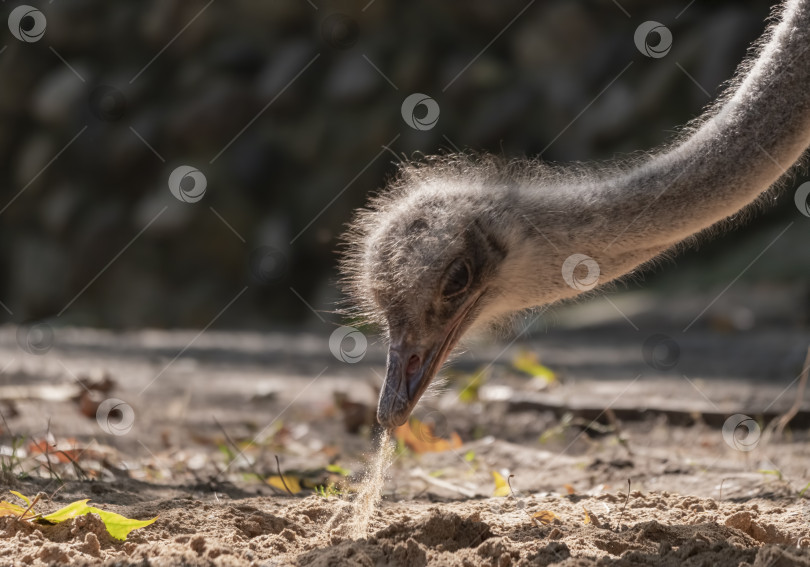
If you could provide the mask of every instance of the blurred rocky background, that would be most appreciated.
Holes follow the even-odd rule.
[[[732,74],[751,41],[762,33],[772,2],[599,0],[431,2],[288,0],[260,1],[84,0],[50,2],[27,0],[48,22],[37,41],[21,41],[4,25],[0,34],[0,316],[7,322],[35,321],[110,328],[169,327],[269,328],[335,322],[337,237],[355,210],[395,172],[398,158],[469,148],[511,156],[536,155],[555,161],[605,159],[654,147],[699,113]],[[729,326],[743,329],[760,320],[806,325],[810,274],[809,219],[798,213],[792,198],[800,179],[779,198],[778,204],[736,231],[651,272],[646,282],[629,281],[625,295],[644,289],[645,301],[619,301],[633,318],[657,307],[683,310],[685,299],[703,293],[710,299],[734,281],[735,286],[713,309],[727,305]],[[643,55],[633,42],[635,29],[648,19],[663,23],[673,34],[672,50],[660,59]],[[438,103],[441,115],[433,128],[417,131],[402,120],[401,104],[411,93],[425,93]],[[208,185],[201,200],[183,203],[168,190],[169,173],[183,164],[201,171]],[[8,1],[0,7],[5,21],[21,3]],[[791,220],[796,223],[747,268]],[[15,30],[37,31],[30,15]],[[696,302],[690,318],[707,302]]]

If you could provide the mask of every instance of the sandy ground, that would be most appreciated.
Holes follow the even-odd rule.
[[[456,360],[446,391],[421,405],[415,416],[430,427],[400,433],[393,464],[386,473],[381,506],[372,514],[367,538],[348,537],[357,515],[353,503],[374,457],[373,403],[385,355],[373,342],[362,363],[351,365],[335,361],[322,334],[182,333],[144,332],[117,334],[88,330],[60,330],[47,354],[30,354],[19,349],[15,328],[0,329],[0,354],[6,367],[0,380],[2,499],[14,500],[7,490],[41,496],[35,510],[45,513],[86,497],[96,506],[139,520],[159,516],[154,525],[132,532],[125,543],[112,539],[97,516],[89,515],[52,526],[0,517],[0,566],[13,565],[652,565],[810,565],[810,501],[803,492],[810,481],[807,403],[783,436],[773,436],[765,425],[794,402],[796,380],[810,337],[807,332],[770,329],[747,334],[696,329],[676,338],[679,351],[676,369],[648,360],[644,346],[653,332],[560,331],[507,344],[483,344]],[[538,356],[558,377],[551,385],[516,369],[525,356]],[[96,418],[99,401],[120,399],[132,414],[108,415],[106,421]],[[751,430],[723,428],[735,413],[750,418]],[[496,496],[495,472],[510,478],[511,486]],[[293,497],[277,482],[279,469],[294,486]],[[460,394],[473,383],[474,397]]]
[[[131,501],[106,507],[130,516],[149,517],[160,515],[155,525],[133,533],[125,544],[113,540],[93,515],[54,526],[38,526],[8,518],[0,519],[0,551],[3,565],[255,565],[628,565],[742,565],[767,566],[810,565],[809,506],[783,500],[755,498],[740,502],[678,495],[665,492],[606,492],[595,496],[541,493],[515,497],[430,502],[428,497],[417,500],[389,498],[374,515],[368,539],[352,540],[347,535],[351,506],[336,498],[253,497],[227,487],[212,492],[208,487],[178,489],[123,481],[106,486],[72,483],[60,493],[60,498],[93,496],[96,502]]]

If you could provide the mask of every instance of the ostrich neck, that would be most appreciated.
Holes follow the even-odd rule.
[[[739,212],[780,179],[810,144],[810,0],[789,0],[784,6],[781,18],[755,59],[743,65],[744,70],[720,103],[714,106],[696,128],[678,142],[631,166],[621,165],[591,174],[573,175],[568,183],[563,175],[545,190],[526,183],[518,193],[520,216],[525,216],[535,232],[529,239],[512,228],[510,238],[515,252],[506,267],[507,277],[520,279],[518,272],[527,265],[543,266],[532,275],[544,279],[540,286],[527,281],[517,303],[536,305],[579,294],[560,279],[560,267],[566,258],[574,253],[589,255],[600,264],[600,284],[624,275],[685,239]]]

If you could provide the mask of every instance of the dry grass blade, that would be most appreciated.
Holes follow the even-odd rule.
[[[810,371],[810,347],[808,347],[807,353],[803,365],[794,402],[790,409],[784,414],[770,423],[767,428],[767,435],[769,439],[772,437],[781,437],[785,428],[798,413],[801,407]]]

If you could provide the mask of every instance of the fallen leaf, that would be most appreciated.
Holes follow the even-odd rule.
[[[570,484],[565,484],[563,485],[566,490],[567,494],[569,494],[570,495],[575,493],[575,491],[574,487]]]
[[[479,392],[482,385],[486,382],[488,377],[484,371],[478,371],[471,374],[463,374],[461,377],[461,390],[458,396],[459,400],[465,403],[471,403],[479,400]]]
[[[342,476],[347,476],[351,475],[351,471],[336,464],[330,464],[326,466],[326,471],[338,474]]]
[[[294,494],[300,493],[302,489],[300,480],[296,477],[288,475],[284,475],[282,481],[282,477],[274,474],[266,479],[267,484],[287,493],[287,489]]]
[[[547,383],[552,383],[556,381],[556,376],[554,372],[540,363],[539,358],[536,353],[529,351],[522,351],[513,359],[512,364],[514,368],[527,374],[533,377],[544,381]]]
[[[557,517],[555,513],[549,510],[543,510],[535,513],[531,516],[533,521],[539,522],[545,525],[551,524]]]
[[[455,432],[451,433],[450,439],[437,438],[434,434],[432,425],[428,423],[423,423],[415,418],[410,418],[412,419],[394,430],[394,437],[400,442],[404,444],[415,453],[420,454],[430,452],[441,452],[461,447],[463,443],[459,435]]]
[[[509,496],[511,492],[507,479],[497,471],[492,471],[492,475],[494,479],[495,483],[495,490],[493,494],[494,497],[502,497]]]
[[[19,492],[12,490],[8,491],[13,494],[25,502],[27,506],[31,507],[31,501],[30,499]]]
[[[597,528],[601,527],[601,523],[596,515],[584,506],[581,508],[583,508],[585,515],[583,522],[585,524],[592,524]]]
[[[135,520],[88,505],[89,499],[71,503],[55,512],[41,516],[29,509],[31,516],[24,519],[38,522],[55,524],[73,518],[91,513],[99,515],[107,530],[112,537],[124,541],[131,531],[150,525],[157,520],[157,516],[149,520]],[[27,509],[3,500],[0,504],[0,516],[16,516],[22,518]],[[31,507],[31,500],[19,492],[10,491],[15,495],[27,503],[29,508]]]
[[[121,541],[125,541],[129,533],[134,530],[148,526],[156,521],[157,517],[143,521],[130,519],[118,514],[102,510],[88,505],[89,499],[74,502],[48,515],[42,516],[42,520],[52,523],[59,523],[68,519],[92,513],[98,514],[111,536]]]
[[[0,516],[15,516],[20,517],[25,512],[25,508],[15,504],[5,501],[0,501]]]

